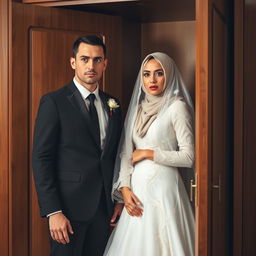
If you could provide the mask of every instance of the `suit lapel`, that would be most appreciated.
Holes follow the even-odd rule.
[[[100,89],[99,91],[99,95],[101,99],[104,109],[108,115],[108,123],[106,133],[105,144],[104,142],[102,154],[103,156],[108,147],[111,140],[110,139],[112,135],[113,131],[114,118],[112,113],[112,115],[110,115],[110,109],[107,103],[108,99],[109,99],[106,94],[104,94]]]
[[[88,130],[91,134],[95,142],[99,148],[100,150],[100,145],[98,145],[97,140],[97,136],[95,132],[95,127],[93,127],[88,110],[86,107],[85,103],[79,91],[73,82],[67,87],[69,88],[71,93],[68,96],[68,98],[71,103],[75,108],[75,109],[81,113],[85,120],[87,124]]]

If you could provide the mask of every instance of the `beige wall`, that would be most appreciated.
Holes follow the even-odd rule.
[[[169,22],[149,23],[145,23],[141,25],[141,53],[142,59],[148,54],[152,52],[159,51],[167,53],[171,57],[173,58],[177,65],[190,92],[194,101],[195,87],[195,21],[185,21],[183,22]]]

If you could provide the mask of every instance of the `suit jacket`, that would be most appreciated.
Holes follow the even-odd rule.
[[[54,92],[44,95],[41,100],[35,124],[32,158],[32,163],[41,216],[45,216],[51,213],[61,209],[66,216],[72,220],[86,221],[93,217],[98,205],[103,189],[105,190],[107,207],[109,216],[111,216],[113,209],[113,203],[111,199],[111,193],[113,172],[118,143],[121,131],[121,113],[120,108],[115,109],[109,117],[104,148],[102,151],[96,140],[95,130],[90,121],[90,116],[80,93],[72,81],[70,84]],[[110,114],[110,110],[107,104],[107,100],[112,97],[101,91],[100,90],[99,95],[106,111]],[[114,100],[120,105],[117,99]]]

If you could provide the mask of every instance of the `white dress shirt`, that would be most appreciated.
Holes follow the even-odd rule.
[[[82,97],[85,102],[87,109],[89,109],[89,100],[86,98],[92,93],[95,95],[95,99],[94,104],[98,115],[100,131],[101,147],[102,149],[105,141],[108,121],[108,114],[104,109],[103,104],[99,95],[99,90],[98,85],[94,92],[90,92],[90,91],[83,86],[78,82],[77,82],[75,78],[73,80]]]

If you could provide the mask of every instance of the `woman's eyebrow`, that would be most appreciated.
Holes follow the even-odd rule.
[[[156,72],[159,71],[163,71],[163,69],[159,69],[155,70],[152,71]],[[149,70],[145,70],[142,72],[152,72]]]

